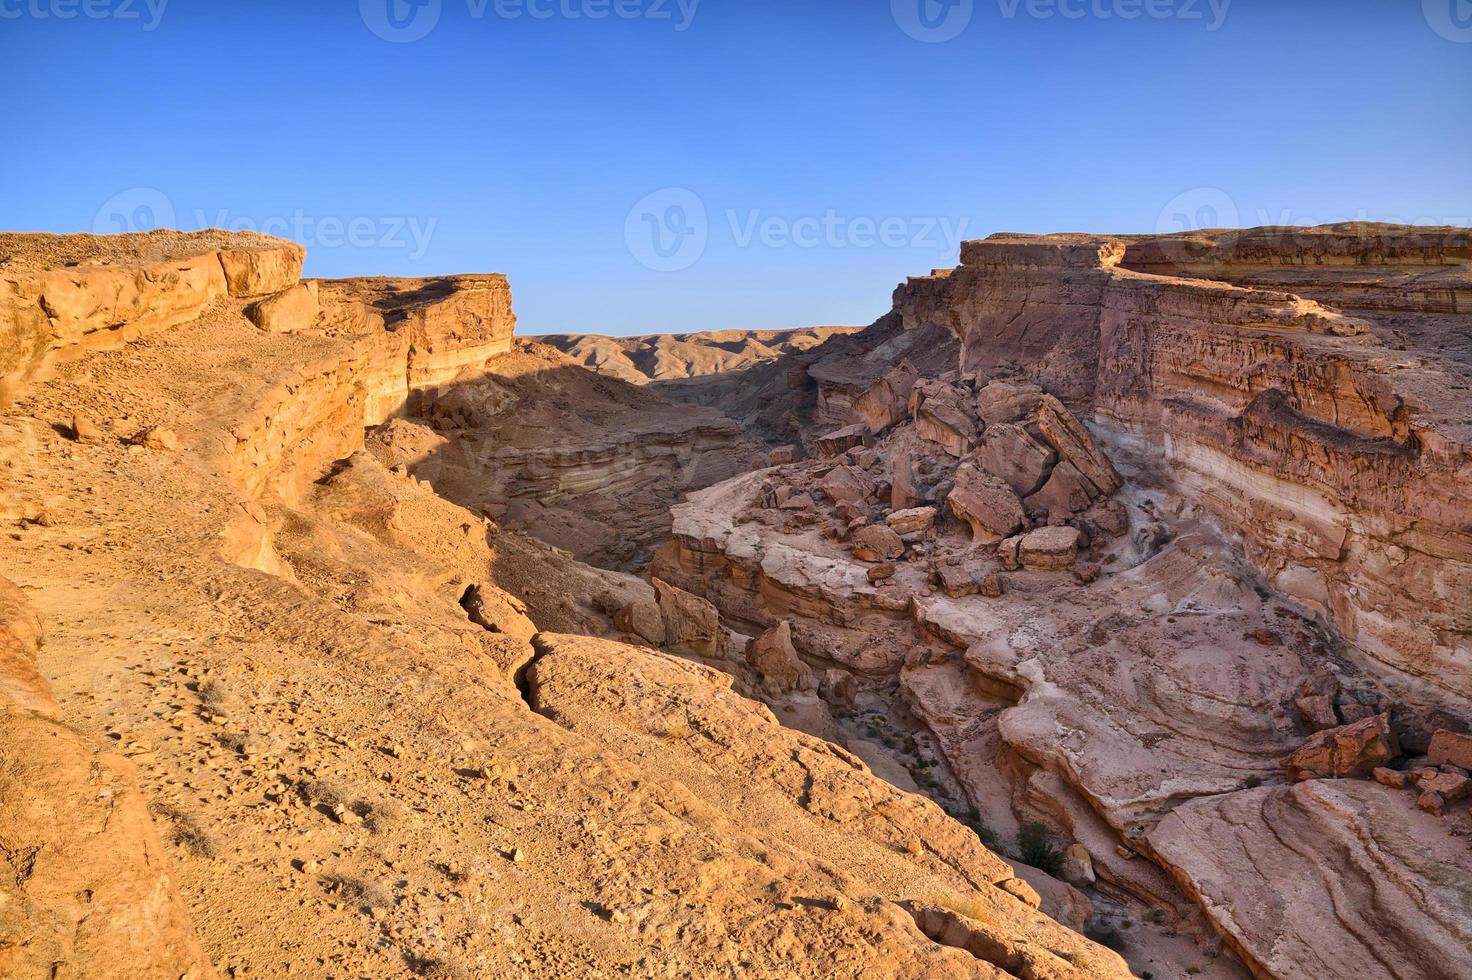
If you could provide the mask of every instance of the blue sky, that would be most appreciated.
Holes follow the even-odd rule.
[[[1348,219],[1472,223],[1472,6],[1465,0],[950,0],[699,0],[415,0],[315,0],[0,0],[0,68],[9,145],[0,160],[0,228],[62,232],[171,224],[188,229],[218,224],[278,231],[309,245],[308,274],[323,276],[503,271],[511,276],[522,332],[587,331],[628,333],[868,322],[887,310],[891,288],[905,276],[957,262],[957,240],[1002,231],[1150,231],[1195,223],[1248,224]]]

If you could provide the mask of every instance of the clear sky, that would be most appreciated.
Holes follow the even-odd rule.
[[[887,310],[892,287],[905,276],[957,263],[958,241],[999,231],[1148,231],[1192,224],[1302,223],[1356,218],[1472,225],[1472,3],[1462,0],[1064,0],[0,0],[0,71],[7,147],[0,154],[0,229],[63,231],[246,226],[293,236],[308,246],[311,276],[502,271],[510,274],[523,334],[562,331],[628,333],[868,322]]]

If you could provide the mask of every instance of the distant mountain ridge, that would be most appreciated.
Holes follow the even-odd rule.
[[[591,370],[637,384],[699,377],[739,370],[776,358],[788,352],[809,350],[836,334],[852,333],[861,328],[844,326],[817,326],[801,328],[766,330],[731,330],[618,337],[595,334],[552,334],[531,338],[558,349]]]

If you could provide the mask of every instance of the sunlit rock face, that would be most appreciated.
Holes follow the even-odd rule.
[[[908,281],[896,294],[908,327],[944,322],[960,339],[963,372],[1020,374],[1093,414],[1104,433],[1155,445],[1180,485],[1241,539],[1253,561],[1282,592],[1329,617],[1362,652],[1425,699],[1472,697],[1472,604],[1458,599],[1472,591],[1472,427],[1465,410],[1469,365],[1463,354],[1472,294],[1469,237],[1465,231],[1356,225],[1143,239],[1005,235],[967,244],[957,270]]]

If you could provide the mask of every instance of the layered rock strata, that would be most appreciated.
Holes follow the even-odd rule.
[[[1440,335],[1450,337],[1467,328],[1456,297],[1472,279],[1466,260],[1466,232],[1353,226],[1301,232],[1307,247],[1270,229],[1189,240],[1003,236],[966,244],[959,269],[901,286],[896,304],[913,330],[944,322],[961,338],[963,371],[1025,374],[1065,400],[1091,408],[1115,438],[1148,440],[1165,454],[1176,483],[1241,540],[1274,587],[1328,617],[1375,667],[1405,683],[1405,696],[1427,701],[1472,698],[1472,622],[1467,605],[1451,598],[1472,590],[1472,488],[1467,479],[1469,426],[1460,407],[1466,372],[1425,336],[1388,346],[1367,307],[1379,315],[1441,313]],[[1340,303],[1343,270],[1387,285],[1372,305],[1353,290],[1345,297],[1362,317],[1280,289],[1134,272],[1134,267],[1213,275],[1232,270],[1245,283],[1313,284],[1322,301]],[[1435,302],[1402,282],[1412,274],[1431,277],[1454,298]]]
[[[246,315],[258,300],[228,297],[197,318],[114,351],[91,353],[32,383],[0,421],[0,460],[11,540],[2,571],[28,590],[49,630],[45,647],[4,653],[6,697],[21,691],[25,730],[3,736],[3,757],[29,759],[0,790],[6,850],[24,874],[5,912],[7,975],[202,976],[167,890],[168,865],[150,848],[143,799],[170,843],[181,898],[209,959],[231,975],[312,971],[362,975],[722,975],[1127,977],[1119,957],[1042,915],[1012,869],[928,801],[885,784],[849,753],[785,729],[713,672],[642,649],[543,631],[652,597],[634,579],[585,568],[439,496],[431,486],[364,453],[364,427],[406,409],[419,377],[478,375],[497,354],[496,327],[441,334],[432,317],[392,321],[348,287],[321,286],[317,319],[267,333]],[[47,719],[35,675],[47,677],[66,723],[90,739],[114,739],[139,774],[134,792],[94,755]],[[90,909],[78,911],[88,880],[122,863],[138,873],[92,889]],[[124,931],[105,962],[91,942],[105,928]],[[80,822],[79,847],[57,845]]]
[[[1413,787],[1386,833],[1399,834],[1407,816],[1440,847],[1465,819],[1460,768],[1418,760],[1440,727],[1444,744],[1469,729],[1471,550],[1466,371],[1456,338],[1470,326],[1458,299],[1468,278],[1466,231],[1352,226],[1309,230],[1292,244],[1276,229],[1165,239],[1006,235],[964,246],[961,265],[900,286],[889,318],[795,364],[815,391],[818,459],[713,487],[676,510],[674,543],[655,565],[660,574],[712,599],[732,621],[757,630],[787,619],[797,652],[814,669],[840,664],[879,684],[898,673],[911,708],[942,743],[948,768],[989,830],[1005,839],[1035,818],[1087,855],[1098,896],[1148,906],[1205,941],[1214,930],[1257,976],[1333,975],[1334,949],[1353,950],[1366,931],[1348,915],[1314,929],[1290,916],[1235,917],[1235,902],[1270,910],[1291,885],[1268,874],[1238,894],[1221,880],[1229,863],[1203,844],[1183,851],[1176,813],[1230,820],[1247,849],[1278,836],[1272,809],[1244,805],[1257,786],[1299,780],[1294,806],[1343,792],[1369,798],[1385,785]],[[1384,869],[1307,855],[1295,874],[1305,889],[1368,895],[1380,873],[1409,890],[1447,889],[1422,931],[1413,913],[1395,917],[1407,950],[1465,927],[1466,877],[1441,873],[1398,846],[1373,850]],[[896,559],[858,536],[868,525],[927,502],[945,509]],[[939,329],[958,339],[956,359],[936,370],[916,369],[914,340]],[[1386,976],[1443,976],[1427,957],[1407,952],[1377,959]]]

